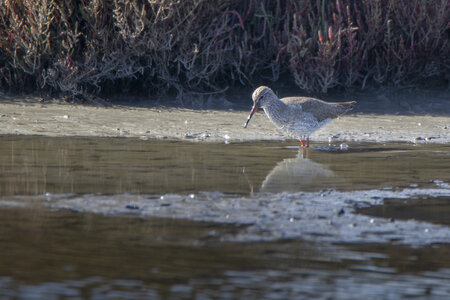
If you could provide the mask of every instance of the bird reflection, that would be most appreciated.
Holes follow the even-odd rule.
[[[309,149],[300,149],[300,150],[296,158],[286,159],[278,163],[266,177],[261,186],[260,191],[273,193],[284,192],[290,192],[311,191],[327,189],[334,186],[337,180],[337,178],[334,173],[325,165],[313,161],[309,159]]]

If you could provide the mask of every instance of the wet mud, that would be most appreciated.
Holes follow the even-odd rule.
[[[448,243],[450,239],[450,229],[446,226],[415,221],[410,217],[407,221],[391,218],[372,217],[354,213],[356,209],[366,208],[376,205],[381,205],[385,198],[403,200],[425,196],[428,202],[437,197],[446,197],[450,200],[450,189],[436,188],[438,189],[407,189],[399,191],[370,190],[358,192],[346,192],[328,191],[312,193],[265,195],[258,195],[254,197],[231,197],[218,193],[203,193],[185,196],[174,194],[167,194],[159,197],[133,196],[124,195],[106,196],[85,195],[85,196],[49,195],[43,199],[50,208],[71,210],[83,213],[96,213],[110,216],[131,214],[146,217],[163,217],[243,226],[246,228],[236,234],[222,236],[220,240],[238,242],[273,241],[287,239],[298,239],[339,243],[384,243],[388,242],[418,246],[442,243]]]
[[[0,102],[0,134],[60,136],[132,137],[147,139],[165,139],[191,141],[228,142],[270,140],[285,140],[290,138],[277,131],[262,111],[257,112],[247,128],[242,128],[249,112],[241,109],[215,110],[203,110],[193,109],[134,107],[126,106],[101,107],[51,103],[40,103],[34,98],[23,101],[13,102],[7,98]],[[362,142],[373,142],[448,143],[450,139],[450,118],[444,114],[442,109],[435,112],[440,114],[397,115],[387,107],[385,113],[370,108],[371,101],[363,101],[355,110],[323,127],[311,135],[311,140],[315,142],[341,141]]]

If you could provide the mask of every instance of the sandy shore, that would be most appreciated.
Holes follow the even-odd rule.
[[[53,103],[40,103],[37,99],[13,100],[0,96],[0,134],[62,136],[131,137],[145,139],[168,139],[198,141],[221,142],[288,139],[288,137],[277,131],[261,110],[252,120],[247,129],[242,128],[249,111],[233,110],[202,110],[167,108],[152,108],[123,106],[101,107]],[[450,116],[404,115],[369,113],[357,108],[355,112],[337,119],[313,134],[311,141],[326,142],[330,140],[360,142],[381,142],[446,143],[450,142]]]

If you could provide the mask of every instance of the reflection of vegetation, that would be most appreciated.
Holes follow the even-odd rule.
[[[108,90],[126,91],[138,86],[153,95],[171,90],[202,92],[217,92],[234,83],[249,84],[254,75],[266,75],[276,81],[281,73],[290,73],[298,86],[308,91],[324,92],[333,87],[365,86],[367,82],[382,84],[409,85],[430,77],[444,79],[449,70],[448,18],[450,7],[446,1],[408,0],[364,1],[342,0],[331,1],[319,0],[300,1],[288,0],[248,0],[244,1],[222,0],[155,0],[145,1],[117,0],[113,1],[99,0],[68,1],[56,0],[0,0],[0,86],[14,90],[45,89],[64,92],[76,96]]]

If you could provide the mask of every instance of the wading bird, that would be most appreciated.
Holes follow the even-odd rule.
[[[269,87],[261,86],[254,91],[252,96],[253,102],[253,106],[244,127],[245,129],[255,112],[261,107],[267,116],[277,128],[295,138],[299,138],[302,147],[309,147],[309,137],[313,132],[349,110],[356,104],[356,101],[343,102],[339,103],[327,102],[318,99],[306,97],[288,97],[279,99]]]

